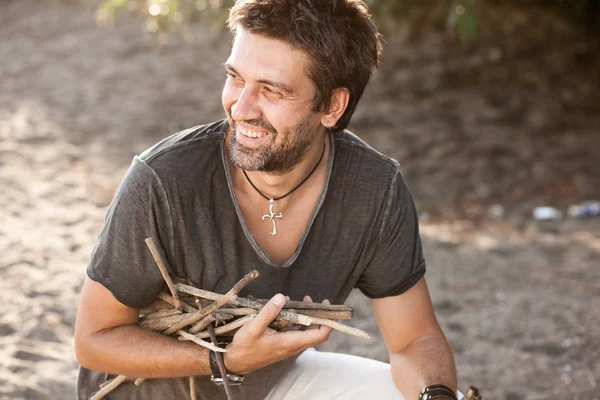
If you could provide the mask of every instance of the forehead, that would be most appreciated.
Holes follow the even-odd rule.
[[[300,89],[307,86],[310,88],[312,82],[306,73],[307,57],[304,52],[295,48],[288,43],[281,40],[250,33],[240,28],[235,37],[231,53],[227,61],[246,81],[253,80],[268,80],[279,81],[296,89]]]

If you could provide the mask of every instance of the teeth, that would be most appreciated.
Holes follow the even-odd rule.
[[[239,128],[241,133],[246,136],[254,138],[259,138],[264,136],[268,134],[267,133],[254,131],[248,130],[240,126]]]

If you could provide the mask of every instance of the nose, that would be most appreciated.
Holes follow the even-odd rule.
[[[242,90],[236,102],[231,107],[232,118],[237,121],[251,120],[254,119],[260,119],[261,115],[260,109],[257,105],[256,96],[253,90],[247,86]]]

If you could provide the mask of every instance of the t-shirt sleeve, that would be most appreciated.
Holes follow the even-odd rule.
[[[356,286],[369,298],[379,298],[398,295],[408,290],[422,278],[426,269],[419,232],[417,211],[412,197],[399,171],[397,171],[391,182],[390,187],[377,238],[374,242],[375,250],[373,257],[361,276]]]
[[[169,262],[168,249],[172,249],[173,240],[171,218],[168,200],[164,189],[154,172],[141,158],[135,157],[111,203],[105,219],[105,223],[92,254],[90,263],[87,269],[88,276],[108,289],[118,301],[130,307],[140,308],[152,302],[163,288],[164,281],[145,242],[145,238],[152,237],[156,244],[166,251],[165,257]]]

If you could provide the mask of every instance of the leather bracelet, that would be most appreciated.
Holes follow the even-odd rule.
[[[444,385],[438,384],[434,385],[430,385],[424,388],[421,392],[419,396],[418,400],[457,400],[457,396],[451,389]]]
[[[209,355],[209,364],[212,372],[211,381],[217,385],[222,385],[224,380],[222,376],[218,365],[216,352],[210,350]],[[243,383],[244,379],[243,375],[230,374],[227,372],[227,378],[229,385],[238,385]]]

